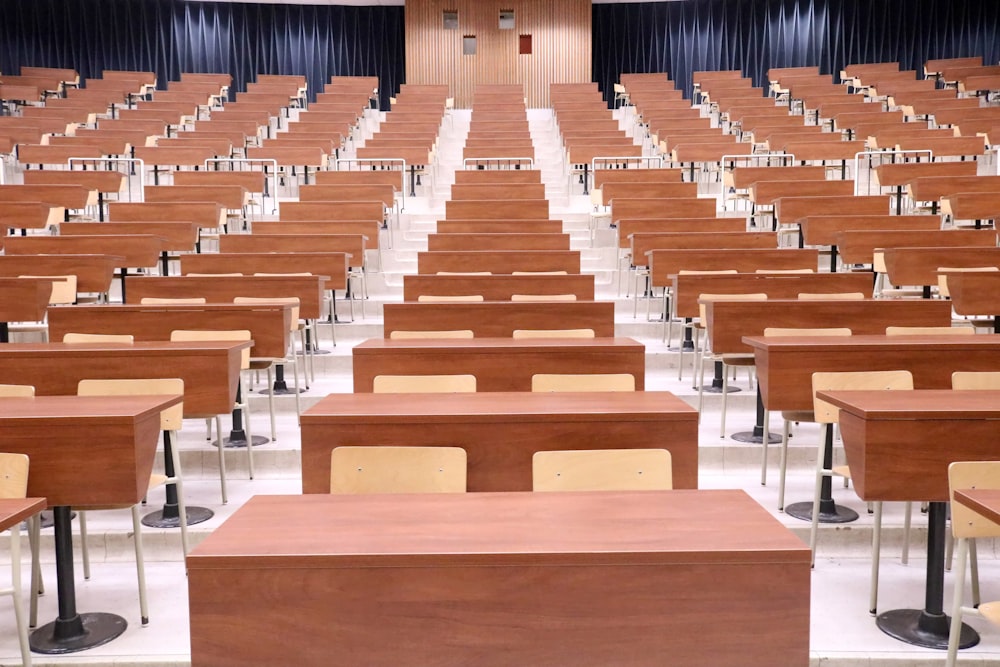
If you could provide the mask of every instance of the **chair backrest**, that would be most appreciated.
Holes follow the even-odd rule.
[[[576,294],[511,294],[511,301],[516,302],[533,302],[556,301],[576,301]]]
[[[373,393],[476,393],[476,377],[472,375],[378,375],[373,378]]]
[[[763,301],[767,300],[767,293],[725,294],[702,293],[699,296],[699,302],[704,301]],[[699,303],[699,318],[703,327],[707,320],[707,309],[705,303]]]
[[[809,274],[816,272],[810,268],[792,269],[774,269],[763,268],[754,270],[756,274]]]
[[[590,203],[595,207],[599,207],[603,206],[603,194],[601,188],[592,188],[589,193]]]
[[[467,456],[464,449],[457,447],[436,447],[418,446],[408,447],[386,446],[345,446],[333,448],[331,456],[330,493],[339,494],[398,493],[461,493],[466,491]]]
[[[568,275],[568,272],[564,270],[557,271],[513,271],[511,275]]]
[[[481,295],[419,295],[417,300],[420,302],[480,302],[484,301],[484,297]]]
[[[277,297],[273,298],[261,297],[235,297],[232,303],[241,304],[292,304],[290,331],[298,331],[300,302],[298,297]]]
[[[805,300],[862,300],[866,297],[862,292],[823,293],[808,293],[804,292],[798,294],[798,300]]]
[[[398,340],[419,339],[435,338],[458,339],[470,339],[474,337],[474,332],[471,330],[450,330],[428,331],[395,330],[391,332],[389,338]]]
[[[251,330],[172,330],[170,337],[170,341],[248,341],[252,340]],[[250,369],[251,348],[247,347],[241,351],[241,370]]]
[[[487,271],[481,272],[460,272],[442,271],[438,271],[435,275],[468,275],[475,276],[492,275],[492,272]]]
[[[975,335],[975,328],[971,326],[959,326],[955,327],[951,326],[928,326],[924,327],[918,326],[888,326],[886,329],[886,336],[913,335]]]
[[[52,285],[52,290],[49,300],[49,305],[62,305],[75,303],[77,298],[77,275],[21,275],[22,278],[49,278],[53,280]]]
[[[29,465],[29,456],[19,453],[0,453],[0,498],[9,499],[22,498],[26,497]]]
[[[191,273],[186,273],[183,275],[193,277],[239,277],[245,274],[238,272],[212,273],[197,273],[193,272]]]
[[[206,297],[172,298],[143,297],[140,302],[143,305],[194,305],[207,303]]]
[[[63,335],[62,343],[123,343],[130,344],[134,342],[134,336],[130,334],[96,334],[73,332],[68,332]]]
[[[608,449],[594,450],[537,451],[533,456],[533,491],[597,491],[620,490],[668,490],[672,488],[672,466],[670,452],[664,449]]]
[[[533,374],[531,392],[628,392],[635,391],[635,377],[630,374],[620,374],[609,373],[605,374]]]
[[[812,384],[814,412],[817,423],[833,424],[837,422],[839,415],[839,409],[831,404],[816,398],[816,392],[836,390],[913,390],[912,374],[904,369],[894,371],[870,371],[824,372],[812,373]]]
[[[551,330],[514,330],[512,336],[515,339],[544,338],[595,338],[595,333],[593,329],[555,329]]]
[[[979,372],[965,371],[957,371],[952,374],[952,389],[959,390],[1000,390],[1000,371],[983,371]]]
[[[31,397],[35,396],[35,390],[32,385],[0,384],[0,397],[5,397],[9,398],[16,397],[16,398]]]
[[[972,489],[987,490],[1000,489],[1000,461],[973,461],[971,462],[952,462],[948,468],[949,484],[949,496],[951,500],[951,524],[954,537],[961,538],[996,537],[1000,536],[1000,525],[986,518],[974,510],[954,501],[954,491],[962,489]]]
[[[796,328],[768,327],[764,329],[764,337],[781,337],[804,336],[852,336],[852,331],[848,328]]]
[[[1000,267],[992,266],[985,266],[981,267],[938,267],[936,271],[967,272],[993,272],[1000,271]],[[938,278],[938,295],[943,298],[951,297],[947,282],[947,274],[939,273]]]
[[[737,274],[738,270],[734,269],[726,270],[688,270],[682,269],[678,271],[678,275],[716,275]]]
[[[883,274],[887,272],[884,256],[884,252],[880,250],[873,251],[873,272]]]
[[[79,380],[77,394],[81,396],[130,396],[153,395],[184,395],[184,381],[179,378],[145,378],[141,379],[89,379]],[[183,402],[161,411],[160,428],[165,431],[180,431],[183,419]]]

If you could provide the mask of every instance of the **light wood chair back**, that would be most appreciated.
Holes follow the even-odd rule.
[[[0,498],[8,499],[26,498],[27,488],[29,464],[29,457],[24,453],[0,453]]]
[[[551,491],[668,490],[672,489],[672,465],[670,452],[664,449],[606,449],[593,450],[538,451],[533,456],[533,490],[541,492]]]
[[[608,373],[604,374],[533,374],[531,392],[630,392],[635,391],[635,377],[631,374],[621,374]]]
[[[576,294],[511,294],[511,302],[534,302],[557,301],[576,301]]]
[[[481,295],[419,295],[417,301],[420,302],[480,302],[484,301],[484,297]]]
[[[23,398],[32,397],[36,394],[33,385],[0,384],[0,397],[15,398]]]
[[[391,332],[389,338],[393,340],[427,339],[432,338],[461,339],[470,339],[474,338],[474,332],[471,330],[449,330],[427,331],[396,330]]]
[[[170,337],[170,341],[235,341],[240,342],[252,340],[251,330],[173,330]],[[241,351],[241,371],[250,369],[251,348],[247,347]]]
[[[373,378],[373,393],[476,393],[476,377],[472,375],[378,375]]]
[[[949,496],[951,501],[951,520],[953,537],[960,538],[1000,537],[1000,525],[988,519],[974,510],[954,501],[954,491],[960,489],[974,489],[987,490],[1000,489],[1000,461],[973,461],[969,462],[953,462],[948,467],[949,485]]]
[[[208,303],[206,297],[172,298],[143,297],[140,302],[143,305],[195,305]]]
[[[1000,390],[1000,371],[983,371],[979,372],[969,371],[957,371],[952,374],[952,389],[959,390]]]
[[[737,274],[738,270],[734,269],[726,270],[688,270],[682,269],[678,271],[678,275],[718,275]]]
[[[511,275],[568,275],[568,272],[564,270],[557,271],[513,271]]]
[[[134,336],[130,334],[97,334],[73,332],[68,332],[63,335],[62,343],[121,343],[130,344],[134,342]]]
[[[512,336],[515,339],[548,338],[595,338],[595,333],[593,329],[555,329],[551,330],[514,330]]]
[[[457,447],[435,447],[419,446],[407,447],[385,446],[345,446],[333,448],[331,456],[330,494],[414,493],[461,493],[466,491],[467,457],[464,449]]]
[[[795,269],[771,269],[764,268],[760,269],[756,269],[754,273],[761,274],[808,274],[815,273],[815,270],[809,268]]]
[[[795,328],[769,327],[764,329],[764,336],[769,337],[813,336],[849,336],[853,334],[850,328]]]
[[[481,272],[460,272],[442,271],[438,271],[435,275],[460,275],[479,276],[492,275],[492,272],[487,271]]]
[[[78,381],[77,396],[132,396],[155,395],[184,395],[184,381],[179,378],[145,378],[143,379],[85,379]],[[183,402],[161,411],[160,429],[166,431],[180,431],[183,420]]]
[[[839,408],[816,397],[817,391],[850,390],[913,390],[912,374],[904,369],[895,371],[860,371],[838,372],[820,372],[812,374],[813,408],[817,424],[832,424],[837,422],[839,417]]]
[[[798,300],[805,300],[817,301],[828,300],[863,300],[866,296],[860,292],[825,293],[807,293],[803,292],[798,294]]]
[[[921,335],[975,335],[975,328],[971,326],[960,326],[956,327],[950,326],[929,326],[925,327],[917,326],[888,326],[886,329],[886,336]]]

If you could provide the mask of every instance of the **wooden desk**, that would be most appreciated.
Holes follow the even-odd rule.
[[[303,493],[329,493],[331,449],[345,445],[443,445],[464,447],[468,456],[468,491],[529,491],[532,487],[532,455],[539,450],[591,449],[622,447],[660,447],[671,451],[674,488],[697,489],[698,458],[697,411],[668,392],[579,393],[546,393],[516,392],[456,394],[443,401],[428,394],[331,394],[302,415]]]
[[[204,297],[208,302],[217,303],[232,302],[235,297],[267,297],[271,298],[298,297],[300,302],[300,316],[304,319],[319,319],[322,313],[323,293],[327,288],[325,276],[211,276],[136,277],[131,280],[126,303],[140,303],[143,297],[168,298]]]
[[[843,261],[849,264],[871,264],[876,249],[886,250],[891,248],[910,247],[942,248],[955,247],[972,247],[997,248],[997,232],[993,230],[952,229],[943,230],[850,230],[837,233],[835,239]],[[893,283],[897,284],[913,284],[911,283]]]
[[[47,503],[45,498],[0,498],[0,531],[6,530],[33,516],[47,507]]]
[[[807,269],[816,270],[818,262],[818,251],[814,249],[760,249],[738,250],[719,249],[697,250],[671,250],[660,249],[647,252],[647,264],[650,270],[651,285],[657,287],[670,285],[674,276],[682,270],[697,270],[702,271],[735,269],[742,273],[750,273],[760,269]]]
[[[8,330],[8,323],[20,321],[42,321],[45,316],[52,290],[52,279],[41,279],[13,277],[9,278],[0,278],[0,343],[9,343]]]
[[[819,397],[840,408],[839,422],[847,460],[858,497],[867,501],[930,501],[925,598],[924,608],[891,610],[878,615],[877,626],[886,633],[904,642],[929,648],[944,649],[948,643],[950,620],[943,612],[944,553],[948,492],[948,465],[954,461],[995,460],[997,421],[1000,417],[1000,391],[940,391],[889,391],[819,392]],[[978,642],[978,635],[969,626],[963,626],[959,647],[972,646]]]
[[[569,274],[580,274],[580,251],[576,250],[559,251],[430,251],[417,253],[418,274],[432,274],[440,272],[477,272],[488,271],[493,273],[508,274],[515,272],[540,272],[563,271]]]
[[[0,384],[32,384],[39,396],[76,394],[78,380],[98,378],[145,378],[152,374],[169,372],[171,377],[181,377],[185,384],[184,408],[185,418],[207,417],[230,412],[234,405],[241,361],[241,351],[251,346],[252,342],[162,342],[110,343],[11,343],[0,346]],[[109,504],[94,501],[87,504]]]
[[[70,516],[70,506],[115,504],[127,506],[139,502],[146,494],[160,430],[160,411],[181,401],[181,396],[100,397],[78,397],[74,395],[0,399],[0,437],[6,451],[28,454],[31,462],[28,496],[45,498],[55,509],[56,553],[59,619],[36,629],[30,636],[31,650],[42,653],[69,653],[103,644],[122,634],[127,626],[126,620],[113,614],[99,613],[78,614],[76,608]],[[80,446],[86,443],[100,443],[99,447]],[[6,373],[8,358],[1,371]]]
[[[578,301],[590,301],[594,299],[595,282],[593,275],[574,274],[558,275],[491,275],[487,276],[465,275],[434,275],[404,274],[403,297],[404,301],[417,301],[420,295],[438,296],[481,295],[487,301],[501,301],[510,300],[513,294],[549,295],[566,294],[573,294]]]
[[[548,234],[542,233],[452,233],[442,234],[432,233],[427,236],[428,251],[471,251],[542,250],[570,250],[570,235],[563,233]]]
[[[417,375],[440,374],[474,374],[477,379],[477,390],[484,392],[507,391],[530,391],[532,374],[541,373],[631,373],[635,378],[637,390],[643,390],[645,368],[644,345],[630,338],[564,339],[558,338],[540,339],[480,338],[476,339],[426,339],[404,340],[370,339],[353,348],[354,392],[371,392],[374,376],[390,374]]]
[[[441,331],[471,329],[476,337],[509,337],[517,329],[592,329],[597,337],[614,337],[614,303],[609,301],[526,302],[508,301],[464,302],[385,303],[384,308],[384,335],[388,338],[393,331]]]
[[[460,219],[464,220],[479,219],[549,219],[549,202],[544,199],[531,199],[525,200],[504,199],[500,200],[484,200],[446,201],[446,219]]]
[[[479,234],[483,233],[492,234],[560,234],[564,231],[562,220],[538,219],[540,220],[437,220],[436,225],[436,234]]]
[[[612,221],[616,222],[621,219],[664,218],[714,218],[716,214],[716,199],[685,198],[667,199],[660,198],[652,199],[625,199],[619,198],[611,201],[611,215]]]
[[[16,277],[22,275],[77,275],[77,293],[106,293],[110,288],[115,268],[124,262],[124,258],[116,255],[86,255],[68,254],[64,255],[0,255],[0,277]]]
[[[724,249],[728,250],[747,249],[777,249],[777,236],[773,234],[754,233],[743,231],[730,232],[715,231],[707,232],[632,233],[628,238],[630,250],[630,262],[633,267],[646,266],[650,252],[663,249]]]
[[[9,237],[2,239],[5,255],[77,254],[114,254],[121,257],[123,261],[119,266],[123,276],[127,267],[153,267],[157,265],[162,252],[166,250],[165,239],[151,235],[131,235],[122,237],[102,236],[43,236]]]
[[[988,315],[994,318],[994,333],[1000,333],[1000,272],[962,272],[954,273],[948,272],[947,277],[948,290],[950,294],[952,306],[957,314],[967,316],[979,316]]]
[[[945,389],[951,387],[951,374],[956,371],[1000,371],[1000,337],[988,335],[964,336],[910,336],[854,335],[849,337],[780,337],[746,336],[743,342],[754,350],[760,390],[765,404],[770,411],[795,410],[811,410],[813,405],[811,378],[813,372],[861,371],[870,370],[908,370],[912,373],[916,389]]]
[[[181,256],[181,275],[192,273],[241,273],[245,275],[252,275],[256,273],[295,273],[308,272],[314,275],[328,277],[326,288],[332,290],[342,290],[347,288],[347,272],[351,257],[350,254],[335,252],[280,252],[236,253],[225,252],[188,255]]]
[[[626,662],[636,667],[662,665],[666,654],[675,666],[757,667],[808,663],[809,605],[809,550],[741,491],[670,491],[641,493],[476,493],[472,494],[255,496],[188,556],[193,665],[242,666],[249,660],[277,664],[288,660],[289,645],[295,645],[299,665],[406,665],[605,665]],[[240,625],[231,622],[234,607],[243,610]]]
[[[287,353],[290,336],[292,306],[287,304],[214,304],[84,305],[73,307],[50,308],[48,313],[49,333],[51,340],[60,342],[66,333],[132,334],[136,341],[168,341],[173,330],[249,330],[252,337],[252,356],[266,358],[281,358]]]
[[[953,268],[968,267],[1000,266],[1000,248],[992,247],[930,247],[926,248],[912,247],[903,248],[887,248],[884,252],[887,272],[890,282],[895,285],[937,285],[938,267],[949,267]]]

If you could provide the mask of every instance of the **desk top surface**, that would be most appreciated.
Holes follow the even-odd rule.
[[[914,351],[984,349],[1000,348],[1000,337],[988,335],[930,335],[856,335],[839,337],[807,336],[784,336],[780,337],[750,336],[743,337],[743,342],[752,348],[767,351],[805,349],[819,351],[824,350],[856,351],[898,349],[906,349]]]
[[[113,401],[103,396],[61,396],[40,396],[20,398],[0,398],[0,428],[32,423],[42,420],[55,422],[63,420],[70,422],[85,420],[114,421],[139,417],[154,412],[158,413],[163,410],[182,401],[182,396],[157,396],[153,395],[131,396],[115,396]],[[77,430],[72,437],[79,438],[81,433]],[[80,423],[78,429],[84,428],[85,424]]]
[[[503,338],[484,338],[469,339],[414,339],[408,340],[370,339],[363,342],[353,348],[355,354],[362,353],[376,353],[386,351],[416,351],[502,353],[545,348],[565,348],[578,351],[599,350],[614,348],[623,349],[644,348],[643,344],[631,338],[537,338],[525,339]]]
[[[548,493],[516,492],[500,493],[255,496],[194,550],[187,560],[190,568],[260,567],[266,563],[291,567],[427,565],[432,566],[659,563],[686,563],[697,553],[717,563],[802,562],[809,558],[806,546],[744,493],[738,490],[654,492]]]
[[[241,349],[252,346],[252,341],[138,341],[131,343],[62,343],[58,342],[44,343],[12,343],[0,344],[0,356],[16,355],[45,357],[53,355],[80,356],[135,354],[147,356],[152,355],[168,355],[187,350],[226,350]]]
[[[44,498],[4,498],[0,500],[0,531],[5,530],[19,523],[29,517],[46,508],[47,504]]]
[[[937,390],[889,391],[825,391],[817,392],[818,397],[829,402],[844,411],[867,420],[1000,420],[1000,390],[954,390],[942,389]]]
[[[376,394],[372,393],[330,394],[301,415],[303,424],[332,420],[338,423],[378,421],[382,423],[422,421],[444,421],[507,422],[515,418],[518,422],[570,420],[577,421],[602,421],[610,419],[651,420],[661,421],[665,418],[688,419],[698,414],[696,410],[670,392],[640,392],[613,392],[559,393],[503,392],[452,394],[444,401],[440,395],[426,394]]]
[[[1000,489],[955,489],[954,494],[954,500],[959,503],[973,510],[994,522],[1000,523]]]

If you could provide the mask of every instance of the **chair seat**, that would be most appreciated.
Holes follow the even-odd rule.
[[[849,466],[845,465],[840,466],[834,466],[832,469],[833,474],[839,476],[849,479],[851,478],[851,472]]]
[[[815,422],[815,413],[810,410],[799,410],[795,411],[782,411],[781,416],[785,421],[796,422]]]
[[[753,354],[723,354],[721,356],[722,360],[726,365],[735,366],[755,366],[755,358]]]
[[[979,606],[978,610],[981,615],[995,625],[1000,626],[1000,601],[995,601],[991,602],[983,603]]]

